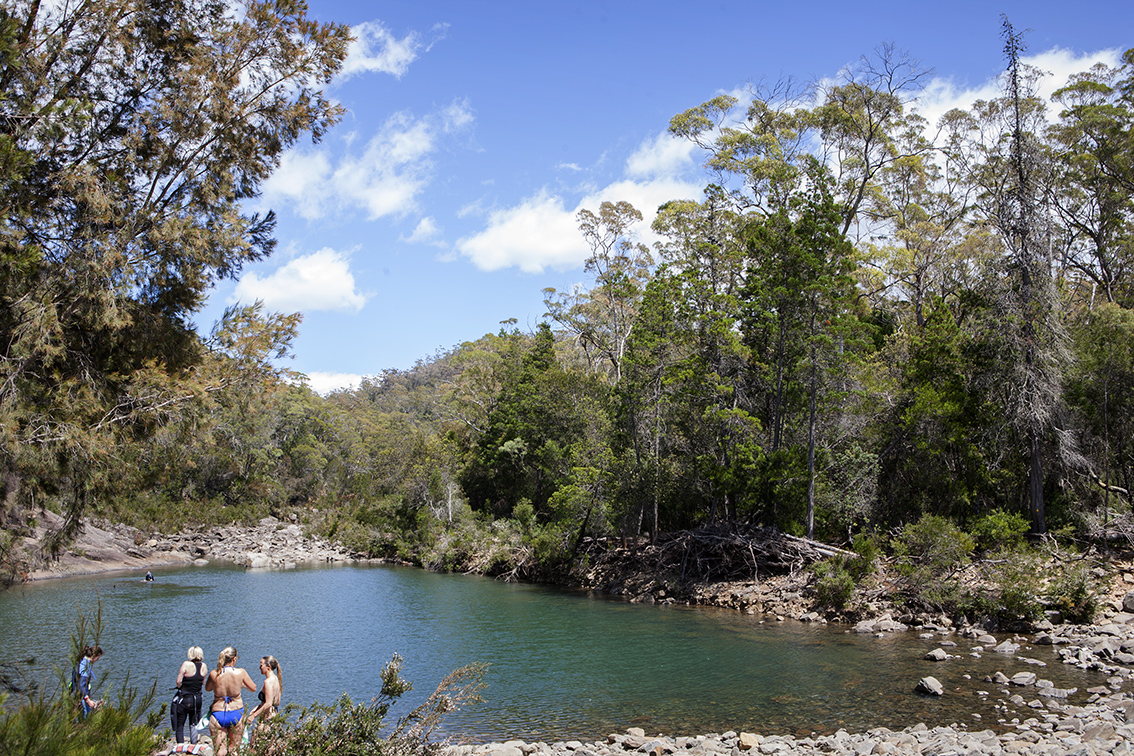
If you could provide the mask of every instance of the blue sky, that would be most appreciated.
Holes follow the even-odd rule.
[[[576,229],[575,215],[581,207],[597,211],[600,201],[628,200],[647,216],[666,199],[698,198],[706,181],[697,151],[665,135],[669,118],[722,92],[741,92],[751,83],[826,78],[887,42],[905,50],[935,74],[916,107],[928,117],[996,95],[994,79],[1003,68],[1000,13],[1026,34],[1028,60],[1051,72],[1048,88],[1099,60],[1112,63],[1134,42],[1134,5],[1119,2],[895,3],[670,2],[430,1],[388,3],[310,0],[310,14],[318,20],[349,23],[358,37],[343,74],[326,92],[349,110],[342,122],[317,145],[305,140],[289,153],[252,209],[274,208],[279,218],[276,254],[214,290],[196,322],[206,333],[226,304],[263,300],[268,310],[305,314],[288,367],[308,375],[312,388],[324,392],[390,368],[405,369],[436,352],[499,330],[501,322],[514,317],[522,330],[534,329],[544,313],[543,288],[565,289],[586,280],[581,266],[589,251]]]

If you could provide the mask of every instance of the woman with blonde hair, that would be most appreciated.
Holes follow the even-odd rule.
[[[170,717],[176,743],[184,742],[183,728],[187,722],[189,725],[190,744],[197,744],[198,734],[195,725],[201,716],[202,698],[202,688],[209,671],[203,661],[203,651],[200,647],[192,646],[187,651],[187,660],[180,666],[176,679],[176,691],[170,709]]]
[[[227,647],[219,654],[217,668],[209,673],[204,690],[214,692],[214,699],[210,712],[210,732],[216,756],[225,756],[229,750],[235,751],[239,746],[244,729],[243,716],[242,688],[246,688],[250,691],[256,691],[256,686],[244,669],[236,667],[237,651],[232,647]]]

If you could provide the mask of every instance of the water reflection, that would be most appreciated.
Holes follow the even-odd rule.
[[[519,737],[526,739],[597,738],[636,724],[652,732],[693,734],[729,730],[800,733],[973,721],[973,713],[983,714],[982,727],[994,724],[994,712],[978,691],[999,697],[998,690],[979,680],[999,670],[1010,675],[1026,667],[1062,688],[1079,687],[1079,699],[1102,678],[1058,663],[1049,648],[1021,651],[1050,663],[1041,669],[993,653],[971,659],[967,641],[951,651],[962,658],[934,664],[921,659],[935,644],[912,633],[878,638],[849,634],[842,628],[772,621],[732,611],[693,607],[632,605],[592,595],[393,567],[334,567],[271,572],[214,566],[156,572],[153,585],[123,575],[48,581],[0,593],[0,660],[33,655],[50,665],[64,664],[77,610],[91,610],[101,597],[105,627],[100,672],[120,681],[128,671],[135,682],[154,682],[165,696],[189,645],[202,645],[211,664],[222,647],[236,645],[243,665],[259,681],[255,659],[274,654],[283,668],[284,702],[332,701],[343,692],[364,701],[378,693],[380,667],[396,652],[405,658],[404,674],[416,684],[399,712],[419,703],[451,669],[474,662],[490,663],[484,702],[447,720],[448,731],[480,740]],[[941,700],[911,693],[918,679],[932,673],[949,691]]]

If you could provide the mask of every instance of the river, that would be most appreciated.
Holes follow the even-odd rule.
[[[1103,676],[1060,664],[1048,646],[1019,652],[1048,664],[1042,667],[992,653],[970,658],[971,642],[957,638],[956,659],[934,664],[921,658],[937,644],[910,632],[879,638],[848,633],[846,627],[783,621],[716,608],[633,604],[589,594],[390,566],[333,566],[264,572],[216,564],[154,571],[156,582],[146,585],[139,574],[108,574],[35,583],[0,592],[0,662],[35,657],[32,675],[50,685],[64,666],[78,613],[95,614],[101,602],[103,656],[94,669],[111,689],[126,679],[147,686],[156,681],[163,701],[190,644],[201,646],[211,667],[223,646],[236,646],[242,667],[259,683],[258,658],[269,653],[281,662],[284,703],[332,702],[343,692],[363,702],[378,694],[380,667],[396,653],[404,658],[403,676],[415,684],[395,713],[421,701],[450,670],[475,662],[489,663],[484,701],[447,718],[444,732],[473,740],[597,738],[637,725],[649,732],[690,735],[730,730],[796,734],[958,722],[995,726],[997,688],[981,680],[993,672],[1033,671],[1062,688],[1079,688],[1072,701],[1086,700],[1088,687],[1104,684]],[[914,684],[928,674],[944,682],[948,694],[937,700],[913,694]]]

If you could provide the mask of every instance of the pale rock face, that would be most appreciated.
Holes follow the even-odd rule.
[[[929,695],[940,696],[944,694],[944,688],[941,682],[932,676],[928,676],[919,681],[916,687],[916,691]]]
[[[760,745],[761,739],[759,735],[751,733],[743,732],[739,734],[738,741],[738,746],[742,752],[756,748]]]

